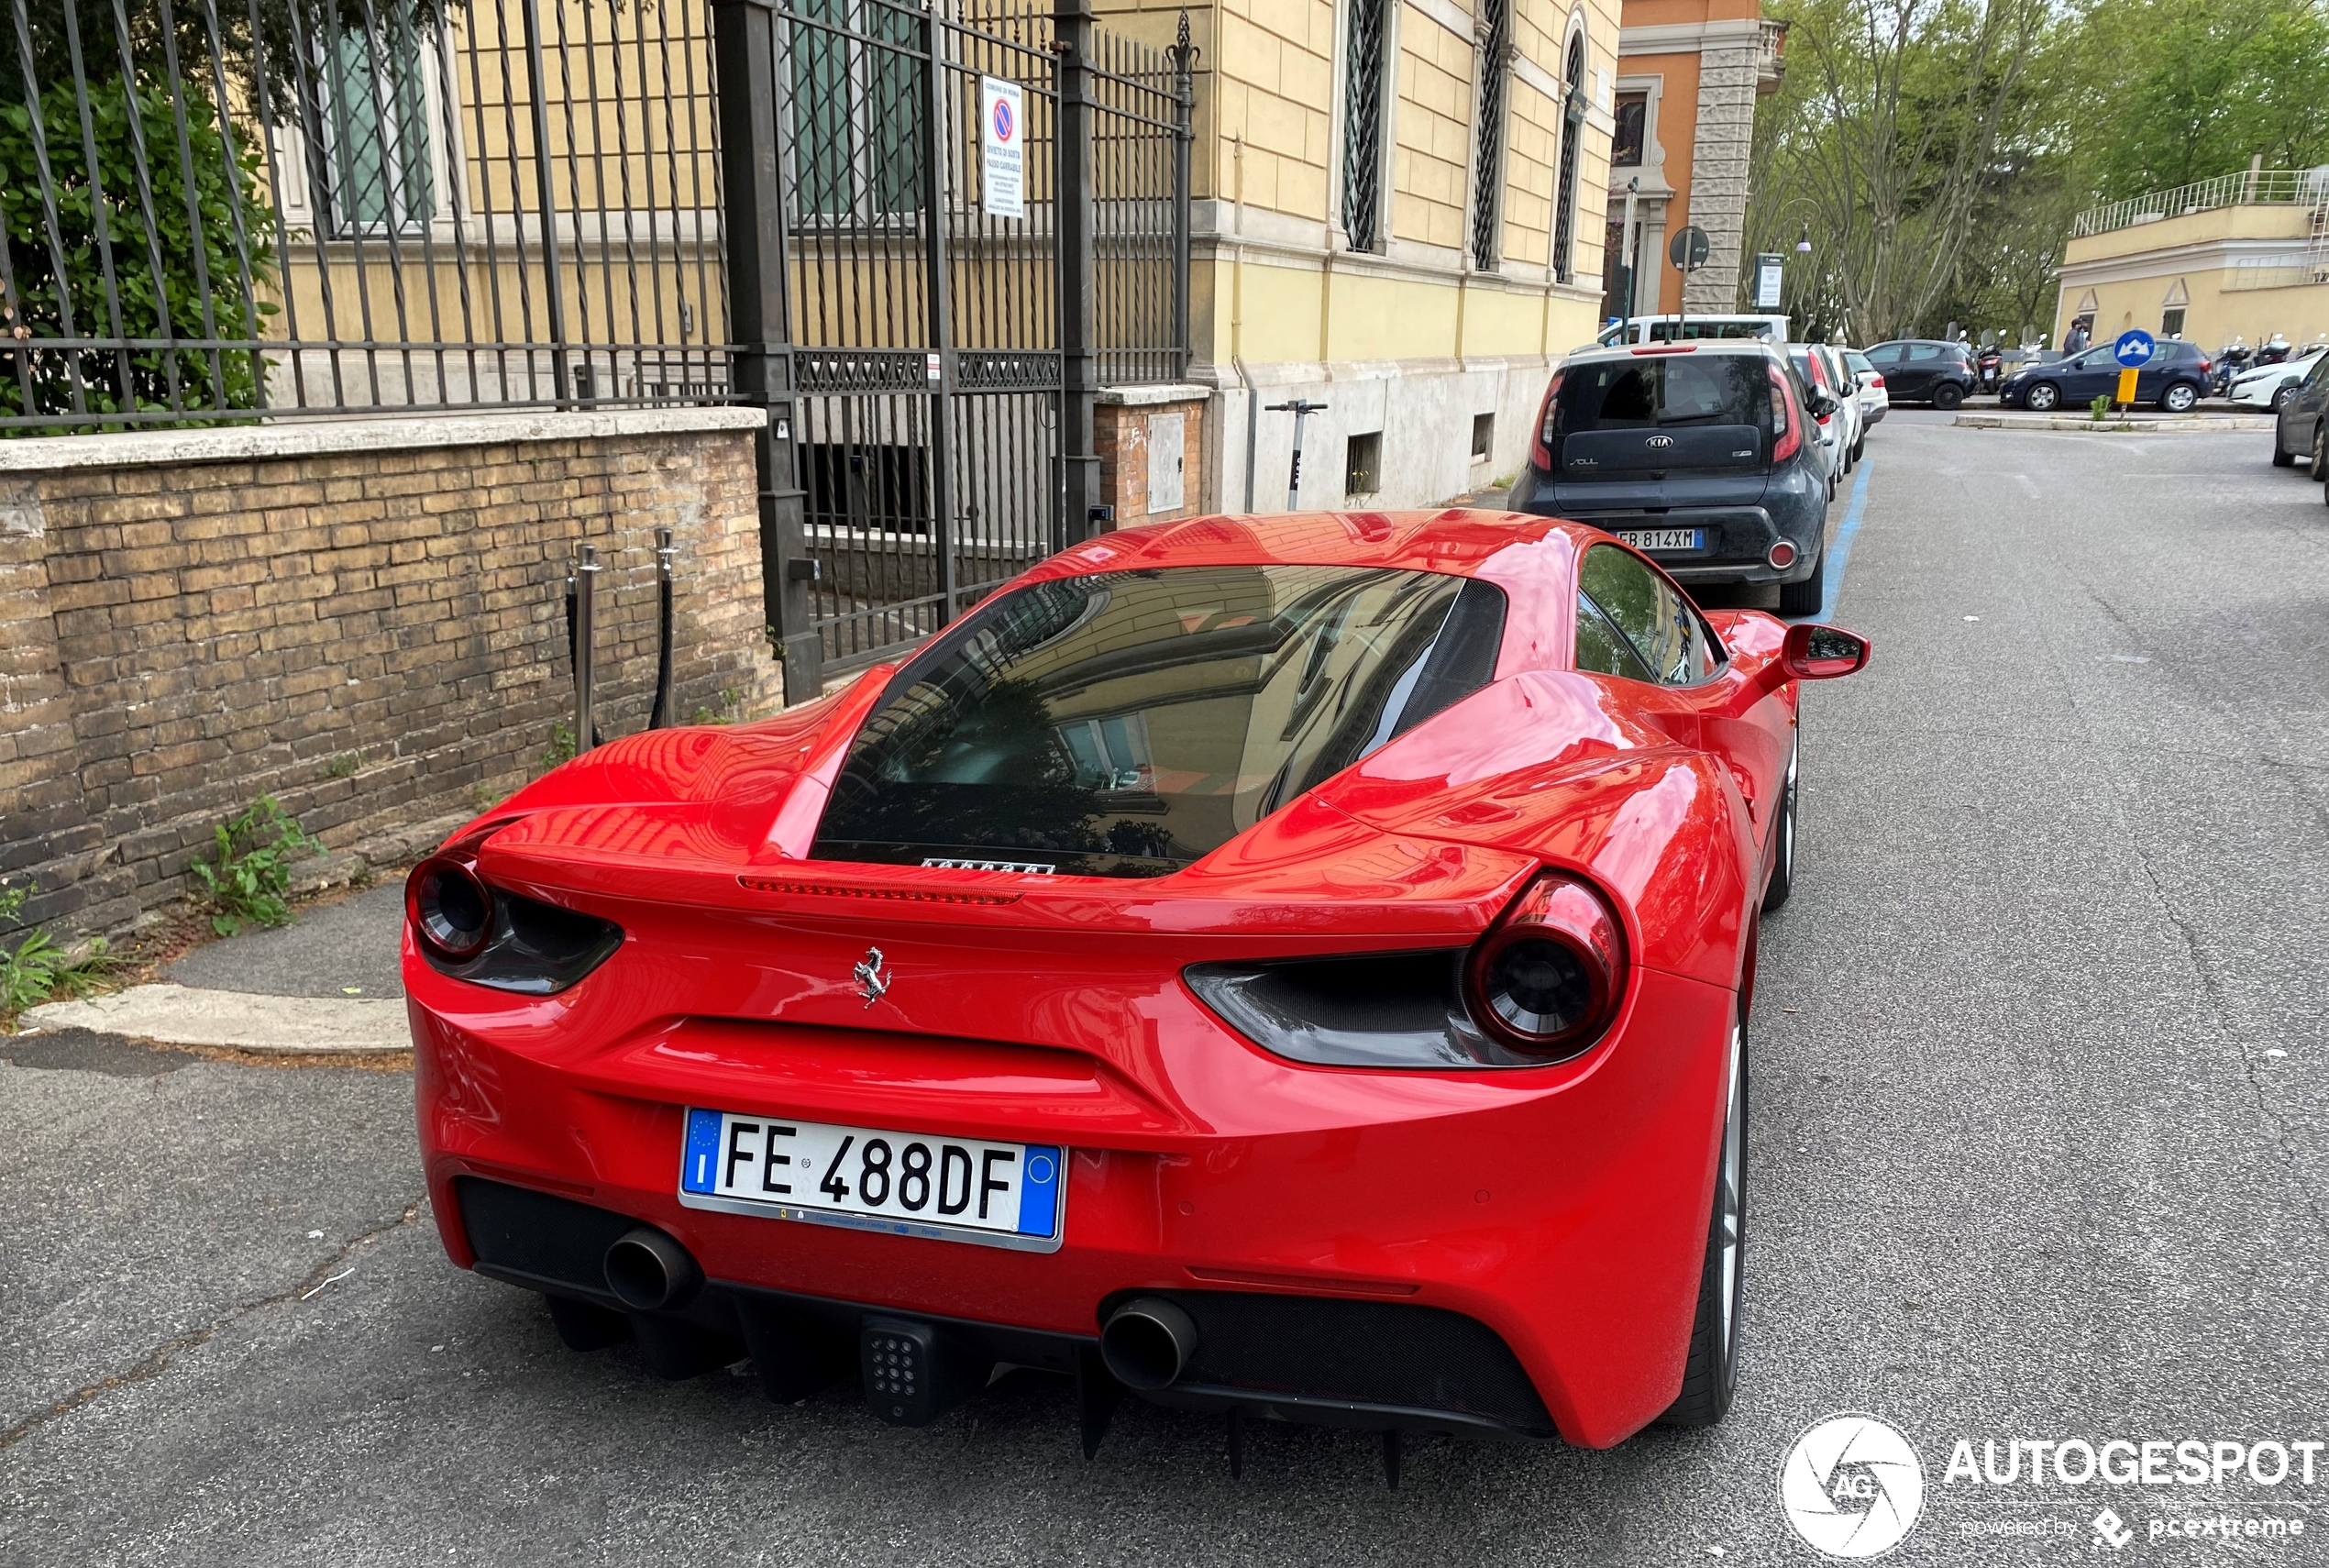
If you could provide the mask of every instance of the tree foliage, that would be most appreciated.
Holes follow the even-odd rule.
[[[2049,322],[2062,250],[2077,213],[2092,204],[2243,170],[2256,155],[2269,168],[2311,167],[2329,158],[2329,0],[1797,0],[1773,11],[1790,23],[1783,88],[1759,110],[1755,165],[1761,174],[1749,215],[1750,247],[1785,253],[1807,224],[1815,248],[1789,267],[1785,305],[1804,331],[1865,340],[1940,333],[1951,324],[2012,337]]]
[[[257,406],[262,370],[255,352],[151,347],[98,351],[41,346],[44,338],[250,339],[278,307],[262,294],[275,276],[275,217],[259,182],[261,153],[229,133],[207,104],[173,102],[157,84],[135,84],[118,75],[77,92],[70,82],[51,84],[37,104],[0,102],[0,237],[7,263],[0,290],[0,414],[56,414],[70,422],[59,428],[115,425],[127,412],[179,407],[226,410]]]

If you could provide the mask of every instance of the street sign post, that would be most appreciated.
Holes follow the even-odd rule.
[[[2121,369],[2116,390],[2116,401],[2119,404],[2131,407],[2136,400],[2138,370],[2154,358],[2156,344],[2151,335],[2139,329],[2129,329],[2114,341],[2113,353]]]
[[[1670,241],[1669,255],[1671,263],[1686,275],[1703,268],[1706,263],[1711,252],[1710,241],[1705,230],[1697,226],[1689,224],[1677,231]],[[1678,312],[1674,336],[1678,342],[1684,337],[1687,307],[1684,304]]]

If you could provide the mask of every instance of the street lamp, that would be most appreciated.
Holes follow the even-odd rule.
[[[1809,256],[1813,248],[1811,242],[1807,221],[1802,226],[1801,235],[1794,249],[1800,254]]]

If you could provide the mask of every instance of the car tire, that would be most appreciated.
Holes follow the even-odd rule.
[[[2038,381],[2028,388],[2024,400],[2027,408],[2034,413],[2051,413],[2060,404],[2060,391],[2053,382]]]
[[[1824,604],[1826,557],[1824,546],[1810,575],[1799,582],[1781,584],[1779,613],[1783,618],[1817,614]]]
[[[1777,810],[1774,831],[1779,834],[1777,852],[1761,907],[1764,912],[1772,912],[1783,907],[1791,897],[1794,872],[1798,818],[1797,777],[1801,731],[1799,719]]]
[[[1743,998],[1730,1035],[1726,1091],[1726,1106],[1699,1288],[1680,1394],[1660,1419],[1664,1425],[1685,1428],[1709,1428],[1721,1421],[1732,1405],[1737,1386],[1739,1308],[1743,1295],[1744,1187],[1750,1075]]]
[[[2276,421],[2273,443],[2272,464],[2277,467],[2290,467],[2296,463],[2296,456],[2286,449],[2282,441],[2279,425]]]
[[[1866,436],[1864,432],[1850,450],[1850,456],[1855,465],[1862,459],[1865,447]]]
[[[2199,401],[2198,389],[2189,382],[2178,381],[2164,389],[2158,405],[2161,411],[2172,414],[2189,413]]]
[[[1955,411],[1964,402],[1965,392],[1962,387],[1953,382],[1944,382],[1935,388],[1933,398],[1934,407],[1944,412]]]
[[[2329,480],[2329,427],[2317,421],[2312,445],[2309,477],[2317,480]]]
[[[2269,402],[2270,410],[2277,414],[2280,411],[2292,400],[2298,389],[2294,384],[2286,384],[2276,390]]]

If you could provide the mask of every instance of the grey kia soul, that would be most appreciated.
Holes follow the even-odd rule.
[[[1826,393],[1803,387],[1783,359],[1758,342],[1704,341],[1582,349],[1566,358],[1552,377],[1531,443],[1530,461],[1509,494],[1512,510],[1586,522],[1616,534],[1683,583],[1777,582],[1783,615],[1810,614],[1820,609],[1825,589],[1825,524],[1830,486],[1810,423]]]

